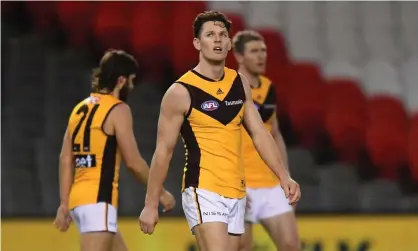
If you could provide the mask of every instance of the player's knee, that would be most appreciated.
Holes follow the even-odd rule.
[[[300,251],[301,249],[301,245],[300,241],[296,238],[288,238],[284,239],[280,246],[280,250],[287,251]]]

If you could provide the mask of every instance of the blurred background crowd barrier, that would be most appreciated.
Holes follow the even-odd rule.
[[[298,208],[301,235],[307,250],[418,251],[418,240],[410,235],[418,230],[418,2],[122,2],[1,2],[2,54],[2,104],[2,188],[1,207],[4,250],[77,250],[75,228],[67,235],[61,235],[52,228],[51,221],[59,204],[58,171],[58,157],[67,120],[73,106],[89,94],[91,69],[97,65],[101,55],[107,48],[119,48],[135,55],[141,67],[141,86],[134,91],[129,100],[134,116],[134,128],[140,150],[149,163],[155,148],[156,128],[161,98],[168,86],[182,74],[197,64],[198,54],[192,46],[192,22],[197,14],[209,8],[226,13],[233,23],[231,38],[237,31],[248,28],[257,30],[264,36],[268,49],[267,76],[273,80],[276,87],[280,128],[288,147],[290,168],[293,176],[301,185],[303,196]],[[193,250],[193,240],[182,217],[180,186],[184,161],[183,145],[178,142],[165,186],[174,193],[179,203],[174,211],[168,214],[173,219],[163,218],[156,237],[141,236],[134,219],[123,221],[120,226],[127,236],[129,245],[147,250]],[[138,216],[142,210],[145,190],[126,170],[121,168],[119,216],[124,217]],[[258,250],[273,250],[264,234],[257,229]],[[237,69],[231,52],[225,66]],[[34,249],[24,248],[30,244]],[[53,241],[55,246],[46,242]]]

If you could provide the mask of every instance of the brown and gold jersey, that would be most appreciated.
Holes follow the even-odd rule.
[[[105,202],[117,207],[118,199],[118,189],[119,173],[121,161],[121,156],[118,150],[116,136],[106,134],[103,129],[104,122],[112,109],[123,102],[110,95],[93,93],[89,97],[78,104],[73,110],[70,116],[68,127],[69,134],[72,139],[72,143],[75,169],[74,180],[71,190],[69,204],[70,209],[83,205],[101,202]]]
[[[252,140],[247,131],[243,127],[242,131],[243,135],[243,158],[245,170],[247,186],[251,188],[270,187],[280,184],[278,179],[261,158],[254,146]],[[259,86],[255,88],[252,88],[252,97],[255,107],[257,108],[267,130],[270,132],[272,131],[272,120],[276,116],[275,112],[276,104],[276,98],[274,88],[269,79],[261,75],[259,81]]]
[[[208,78],[192,70],[183,75],[177,82],[186,87],[191,97],[191,105],[181,129],[181,134],[185,147],[186,162],[183,179],[183,188],[194,187],[208,190],[229,198],[241,198],[245,196],[245,178],[241,155],[241,135],[245,98],[245,91],[239,75],[236,71],[225,67],[223,77],[217,81]]]

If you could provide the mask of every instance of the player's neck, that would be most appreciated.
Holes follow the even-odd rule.
[[[108,95],[112,96],[117,99],[119,99],[119,92],[115,90],[114,90],[110,92],[109,91],[108,89],[101,89],[96,92],[99,94],[104,95]]]
[[[195,71],[203,75],[204,76],[214,80],[218,80],[222,78],[224,74],[224,61],[222,64],[216,65],[212,64],[209,62],[205,60],[200,60],[199,64],[194,68]]]
[[[249,82],[249,83],[252,88],[256,88],[259,87],[260,83],[259,82],[259,76],[260,75],[251,73],[244,67],[239,67],[239,68],[238,72],[242,74],[246,77]]]

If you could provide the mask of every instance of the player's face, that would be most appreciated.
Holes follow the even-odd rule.
[[[222,22],[216,21],[209,21],[204,23],[201,30],[200,38],[195,38],[194,41],[195,48],[200,51],[205,58],[211,61],[216,62],[222,62],[226,59],[228,51],[231,49],[231,43],[228,32],[225,26]]]
[[[127,101],[128,95],[133,89],[134,87],[134,83],[136,76],[135,74],[131,74],[128,78],[123,87],[119,92],[119,99],[125,102]]]
[[[252,73],[257,75],[260,74],[265,74],[267,55],[267,49],[265,44],[264,41],[251,41],[247,43],[246,43],[244,48],[244,52],[242,56],[242,63],[247,70]]]

